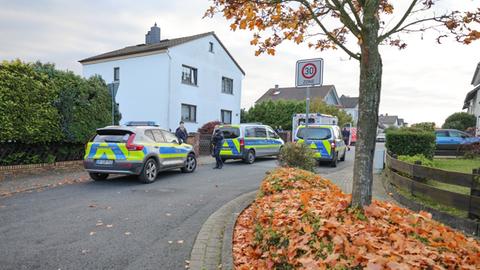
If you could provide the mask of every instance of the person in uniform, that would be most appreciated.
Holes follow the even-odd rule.
[[[222,169],[223,165],[223,162],[220,156],[220,152],[224,142],[224,139],[223,132],[222,132],[218,129],[216,129],[214,134],[212,138],[213,149],[213,153],[216,160],[216,167],[213,168],[216,169]]]

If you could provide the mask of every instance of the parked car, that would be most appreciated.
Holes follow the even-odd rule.
[[[185,144],[180,144],[176,136],[172,133],[155,126],[112,126],[103,128],[97,130],[95,136],[87,143],[84,161],[84,166],[93,180],[104,180],[111,174],[116,174],[137,175],[142,183],[150,183],[155,182],[158,172],[173,169],[181,169],[182,172],[189,173],[195,171],[197,163],[195,154],[191,145]]]
[[[220,152],[220,156],[224,161],[228,159],[242,159],[245,163],[250,164],[254,163],[255,159],[258,157],[279,155],[281,147],[284,145],[284,141],[280,137],[270,126],[259,124],[241,124],[239,125],[222,125],[218,127],[223,133],[225,140],[222,148]]]
[[[343,139],[340,128],[336,125],[309,125],[308,129],[302,125],[295,130],[294,137],[294,141],[298,143],[306,143],[316,152],[315,156],[318,161],[329,161],[332,167],[336,167],[339,161],[345,161],[347,148]]]
[[[376,140],[378,142],[385,142],[386,140],[386,134],[382,132],[383,133],[380,133],[377,135]]]
[[[446,153],[448,152],[453,153],[457,153],[465,149],[461,149],[464,148],[471,144],[480,142],[480,137],[474,137],[467,133],[458,130],[452,129],[439,129],[435,130],[436,140],[436,149],[437,153]]]

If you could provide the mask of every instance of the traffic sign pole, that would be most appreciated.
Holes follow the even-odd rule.
[[[306,89],[306,129],[307,133],[305,134],[308,134],[309,119],[309,115],[310,99],[310,86],[307,86]]]

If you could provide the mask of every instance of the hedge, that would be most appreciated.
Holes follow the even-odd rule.
[[[9,155],[5,156],[5,148],[0,151],[2,165],[8,165],[57,161],[64,159],[59,152],[52,150],[64,145],[74,148],[73,152],[78,152],[78,145],[83,145],[94,135],[96,129],[111,124],[111,112],[112,104],[110,95],[106,84],[101,77],[96,76],[86,79],[79,76],[70,71],[57,70],[53,64],[31,63],[25,63],[19,60],[0,62],[0,144],[4,147],[8,146]],[[120,119],[118,108],[115,108],[117,124]],[[44,153],[27,150],[29,149],[43,149]],[[78,159],[78,155],[66,155],[74,157]],[[16,144],[18,149],[12,150]]]
[[[432,159],[434,154],[435,148],[435,135],[433,132],[419,131],[405,130],[399,129],[401,130],[396,130],[390,131],[386,133],[386,147],[390,154],[403,155],[413,156],[421,154],[428,158]]]

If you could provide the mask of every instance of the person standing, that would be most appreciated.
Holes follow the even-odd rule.
[[[350,150],[349,143],[350,136],[350,132],[345,126],[342,131],[342,133],[343,139],[348,150]]]
[[[223,162],[220,156],[220,152],[224,142],[224,139],[223,132],[222,132],[218,129],[216,129],[212,138],[213,149],[213,153],[216,160],[216,167],[213,168],[216,169],[222,169],[223,165]]]
[[[184,122],[182,121],[180,121],[179,126],[176,130],[175,134],[178,139],[180,144],[188,142],[187,141],[188,133],[184,125]]]

